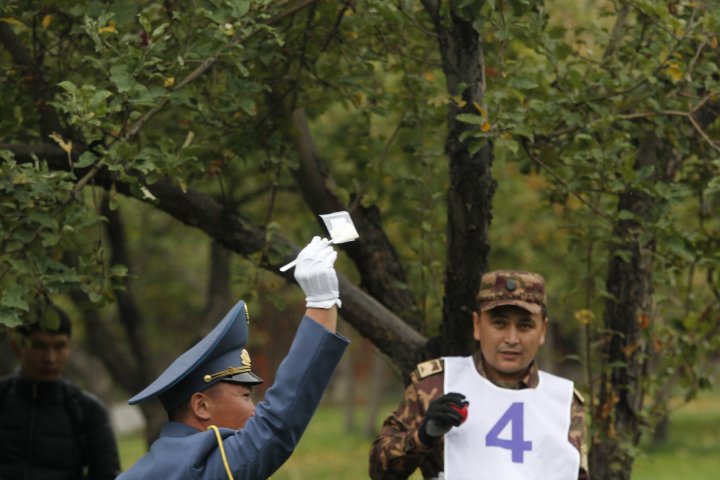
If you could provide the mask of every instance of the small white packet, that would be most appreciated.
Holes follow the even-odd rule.
[[[350,242],[360,237],[348,212],[344,211],[337,212],[323,215],[320,215],[331,237],[331,243],[336,244]]]
[[[360,237],[349,214],[347,211],[341,211],[328,214],[320,215],[331,237],[330,243],[337,244],[353,241]],[[293,261],[281,267],[279,271],[284,272],[290,269],[296,264],[296,260]]]

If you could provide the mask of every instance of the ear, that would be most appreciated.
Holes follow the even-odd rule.
[[[479,312],[475,310],[472,312],[473,328],[473,336],[475,340],[479,341],[481,340],[480,329],[480,325],[482,313]]]
[[[542,321],[541,330],[541,336],[539,344],[540,346],[544,345],[549,322],[549,318],[545,317]]]
[[[208,395],[202,392],[195,392],[190,399],[190,409],[194,417],[195,417],[202,421],[206,421],[211,418],[212,402],[212,398]]]

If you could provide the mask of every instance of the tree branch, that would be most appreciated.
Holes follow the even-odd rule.
[[[199,66],[190,73],[173,88],[173,92],[177,92],[201,76],[214,65],[221,54],[239,43],[248,39],[253,32],[249,35],[237,35],[214,55],[202,61]],[[148,121],[163,109],[170,99],[168,95],[160,100],[158,104],[142,116],[124,135],[124,139],[128,140],[134,137]],[[318,1],[319,0],[302,0],[285,11],[269,19],[265,24],[271,25]]]
[[[707,143],[713,148],[718,151],[720,150],[719,142],[714,141],[704,130],[692,114],[698,109],[694,108],[688,112],[673,110],[667,110],[659,112],[639,112],[618,116],[618,119],[630,120],[646,118],[661,115],[674,116],[678,116],[687,118],[695,129],[705,141]]]
[[[603,62],[612,56],[623,33],[625,28],[626,22],[630,7],[627,3],[623,3],[621,10],[617,13],[616,20],[611,35],[610,40],[603,54]]]
[[[46,140],[48,136],[54,132],[64,134],[65,130],[62,126],[56,111],[50,104],[52,89],[43,79],[41,66],[36,64],[30,53],[8,24],[0,21],[0,40],[11,55],[18,66],[25,71],[30,82],[26,82],[37,107],[41,125],[43,140]]]
[[[260,266],[285,278],[289,281],[294,281],[291,270],[280,275],[278,267],[295,258],[300,249],[278,235],[274,235],[268,247],[262,228],[208,196],[192,189],[185,191],[167,179],[161,179],[146,187],[157,200],[149,200],[130,184],[120,181],[104,168],[99,170],[95,177],[96,184],[106,189],[114,187],[121,194],[135,198],[169,214],[184,224],[198,228],[230,250],[247,257],[264,249],[271,253],[261,259]],[[425,338],[382,304],[354,285],[344,275],[339,274],[339,285],[344,307],[341,311],[343,318],[364,335],[406,373],[414,368],[420,351],[426,342]],[[17,162],[30,162],[36,156],[48,162],[51,168],[58,170],[67,170],[67,155],[61,148],[48,144],[36,146],[0,144],[0,148],[14,152]],[[382,258],[374,254],[368,254],[367,264]],[[363,226],[368,220],[360,214],[357,218]],[[359,225],[361,230],[373,231],[374,227],[363,227]],[[83,152],[73,152],[78,156]],[[79,175],[84,172],[75,170]]]
[[[296,109],[290,115],[292,126],[289,130],[298,149],[300,161],[299,167],[292,173],[304,198],[314,213],[320,214],[343,210],[349,210],[360,236],[358,240],[340,246],[350,257],[360,272],[362,284],[367,291],[394,312],[398,312],[401,317],[416,330],[420,330],[422,321],[417,303],[409,289],[396,286],[408,284],[397,253],[384,232],[378,208],[367,208],[360,206],[349,208],[335,195],[335,183],[327,168],[322,161],[314,143],[305,114],[303,109]]]
[[[440,2],[437,0],[422,0],[423,5],[425,9],[431,18],[434,24],[440,21],[439,10],[440,6]]]
[[[134,363],[126,363],[126,367],[133,364],[136,372],[127,380],[132,383],[123,386],[129,391],[138,391],[146,384],[152,381],[157,371],[153,364],[153,359],[145,332],[145,321],[141,310],[136,302],[131,277],[126,277],[124,283],[124,288],[115,292],[117,313],[128,340],[129,346],[133,354]],[[125,229],[123,220],[118,210],[110,210],[108,194],[104,196],[101,206],[101,214],[107,218],[106,229],[107,238],[110,245],[110,265],[118,264],[126,266],[130,272],[135,271],[127,251]]]
[[[613,225],[613,221],[591,203],[586,200],[580,195],[570,188],[566,181],[539,158],[533,154],[530,145],[526,139],[522,139],[521,143],[528,157],[546,171],[560,183],[564,186],[568,193],[576,198],[609,224]]]

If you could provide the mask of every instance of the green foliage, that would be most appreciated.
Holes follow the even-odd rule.
[[[96,200],[100,187],[80,180],[95,168],[106,168],[118,185],[107,185],[113,207],[126,213],[139,297],[150,309],[159,332],[175,317],[191,322],[187,312],[201,309],[207,239],[154,211],[150,187],[162,177],[184,190],[200,191],[262,226],[266,239],[281,234],[301,244],[319,231],[290,175],[299,163],[295,145],[289,139],[288,112],[301,107],[309,119],[315,145],[332,173],[333,193],[349,205],[378,209],[386,232],[404,262],[410,288],[421,306],[427,333],[434,334],[442,316],[448,164],[443,151],[449,105],[463,111],[455,119],[469,127],[463,137],[471,154],[491,144],[498,187],[493,215],[490,266],[534,269],[548,277],[552,314],[569,336],[586,329],[594,339],[604,332],[598,323],[608,296],[605,275],[611,250],[623,244],[614,234],[617,224],[633,224],[636,241],[653,252],[655,313],[643,330],[643,356],[662,357],[646,388],[652,394],[677,377],[690,395],[707,386],[707,353],[718,347],[709,326],[717,316],[720,222],[720,122],[717,118],[720,10],[705,1],[628,2],[554,0],[464,1],[439,2],[439,27],[447,28],[452,18],[464,19],[479,33],[483,45],[482,102],[466,106],[461,91],[450,91],[438,51],[436,26],[419,1],[318,2],[283,18],[289,3],[266,0],[196,0],[184,2],[84,1],[57,0],[46,6],[27,7],[22,1],[7,1],[0,6],[0,16],[40,62],[47,89],[37,89],[33,72],[19,65],[6,49],[0,49],[0,95],[9,100],[0,119],[3,142],[57,145],[69,154],[67,166],[50,168],[43,162],[18,163],[5,151],[0,166],[0,320],[9,327],[20,323],[34,301],[80,288],[98,303],[112,298],[112,290],[128,273],[108,263]],[[271,277],[261,272],[262,250],[237,263],[235,287],[250,298],[258,298]],[[618,197],[629,192],[649,196],[652,206],[645,214],[618,208]],[[58,111],[62,132],[43,131],[40,98]],[[640,146],[655,141],[656,164],[639,162]],[[119,183],[144,204],[118,199]],[[679,372],[674,356],[659,353],[671,352],[694,361]],[[629,261],[631,253],[623,247],[612,254]],[[65,263],[66,254],[79,258],[76,265]],[[660,416],[654,405],[644,415]]]
[[[81,288],[95,302],[112,299],[112,287],[114,282],[125,275],[125,268],[121,266],[106,269],[101,246],[96,232],[101,220],[75,190],[72,174],[49,170],[46,163],[38,161],[32,164],[17,164],[10,152],[0,152],[4,160],[0,167],[0,230],[2,234],[2,245],[0,259],[0,285],[2,289],[0,300],[0,324],[9,327],[17,326],[34,303],[44,303],[50,296]],[[87,254],[75,269],[61,262],[66,249],[81,249]]]
[[[456,119],[473,127],[463,138],[470,144],[493,143],[498,176],[506,164],[518,164],[522,173],[540,172],[548,182],[529,191],[542,194],[535,202],[547,202],[537,211],[527,195],[516,204],[512,184],[503,176],[496,196],[492,262],[534,250],[527,246],[551,204],[554,209],[551,225],[555,225],[554,243],[568,245],[567,255],[539,268],[550,278],[551,294],[560,295],[553,317],[588,321],[588,383],[598,379],[600,359],[595,355],[607,333],[598,320],[608,296],[605,274],[611,253],[628,263],[633,254],[617,234],[617,225],[631,225],[630,238],[653,255],[653,311],[637,313],[642,338],[627,345],[628,352],[638,351],[638,361],[651,363],[652,373],[634,388],[642,388],[649,399],[639,417],[650,426],[664,414],[669,388],[681,388],[690,398],[711,385],[709,352],[717,352],[716,318],[719,314],[717,288],[719,221],[717,195],[719,146],[716,112],[720,84],[717,27],[720,15],[710,2],[584,2],[585,12],[572,2],[558,0],[537,8],[510,8],[498,2],[485,2],[483,22],[475,24],[484,40],[486,91],[483,105],[475,105],[475,112],[459,114]],[[619,208],[618,198],[634,194],[650,199],[649,211],[635,212]],[[530,215],[513,236],[513,221],[522,223],[515,210],[503,207],[525,208]],[[622,368],[628,365],[618,360],[602,368]],[[642,148],[652,143],[652,157]],[[547,250],[547,242],[534,247]],[[525,260],[540,256],[526,253]],[[511,239],[510,251],[502,247]],[[588,385],[596,391],[603,385]]]

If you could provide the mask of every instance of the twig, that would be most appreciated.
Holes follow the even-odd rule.
[[[618,116],[619,119],[632,120],[642,118],[647,118],[660,115],[678,116],[685,117],[689,120],[695,129],[711,147],[720,152],[720,147],[717,142],[713,141],[702,128],[692,114],[697,110],[697,107],[688,112],[673,110],[667,110],[659,112],[640,112]],[[707,102],[707,96],[701,103]]]
[[[406,12],[404,8],[397,2],[394,3],[399,12],[410,21],[411,24],[421,32],[429,36],[437,38],[439,36],[435,32],[428,30],[421,26],[417,20]]]
[[[524,149],[532,161],[538,164],[559,182],[563,185],[570,194],[575,197],[612,226],[613,223],[611,219],[580,195],[570,188],[565,180],[560,175],[555,172],[546,164],[532,153],[525,139],[521,143]]]
[[[694,107],[690,110],[689,114],[694,115],[701,108],[710,100],[717,95],[713,93],[711,93],[702,98],[700,102]]]
[[[101,167],[97,161],[93,166],[75,185],[72,190],[73,196],[78,194],[81,189],[100,171]]]
[[[217,61],[219,54],[227,50],[241,41],[246,40],[249,36],[245,36],[237,35],[228,43],[221,48],[218,53],[206,59],[193,71],[173,88],[173,92],[176,92],[205,73]],[[127,141],[136,135],[148,120],[158,113],[169,101],[169,97],[164,97],[157,105],[143,115],[128,131],[123,138]],[[318,1],[319,0],[304,0],[299,2],[285,11],[269,19],[265,24],[270,25],[274,24],[288,16],[305,7]]]
[[[607,60],[614,52],[624,30],[629,10],[629,4],[624,3],[618,15],[612,31],[611,38],[602,56],[603,60]]]
[[[634,91],[649,82],[647,78],[655,77],[666,64],[670,60],[677,50],[682,42],[689,37],[690,32],[694,29],[693,21],[697,10],[697,6],[693,11],[692,15],[688,23],[689,27],[679,39],[673,32],[669,31],[663,27],[638,7],[631,2],[627,2],[627,4],[639,11],[642,14],[648,16],[657,27],[670,35],[675,41],[664,58],[649,75],[645,75],[643,79],[634,85],[623,90],[613,92],[586,100],[576,102],[576,104],[594,102],[601,100],[605,100],[620,95],[625,95]]]

